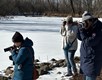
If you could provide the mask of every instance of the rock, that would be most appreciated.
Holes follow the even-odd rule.
[[[79,63],[80,59],[80,57],[76,56],[74,59],[75,63]]]
[[[45,70],[41,69],[37,70],[39,71],[39,75],[42,75],[50,73],[49,72]]]
[[[37,59],[34,60],[35,63],[39,62],[41,62]]]
[[[101,71],[100,76],[97,77],[97,80],[102,80],[102,68]]]
[[[57,60],[53,58],[53,59],[50,60],[52,61],[50,64],[50,62],[36,63],[40,61],[36,60],[36,62],[35,66],[39,73],[39,75],[49,74],[49,71],[52,70],[57,67],[66,67],[67,64],[66,63],[65,59],[63,59]],[[12,68],[14,68],[10,66],[5,70],[5,74],[9,76],[10,77],[0,76],[0,80],[8,80],[8,78],[12,78],[13,76],[13,72]],[[68,80],[83,80],[83,76],[80,74],[79,74],[75,76],[73,76]],[[77,64],[79,64],[80,60],[80,58],[79,57],[75,57],[74,59]],[[100,76],[96,79],[98,80],[102,80],[102,70]],[[60,71],[56,73],[58,74],[63,74],[60,72]],[[80,64],[78,67],[79,70],[80,66]],[[63,80],[65,79],[63,78],[62,78]]]
[[[57,72],[57,74],[63,74],[61,72]]]
[[[10,76],[13,72],[12,68],[14,67],[9,66],[5,71],[5,75],[9,76],[9,74]]]
[[[75,76],[73,76],[68,80],[83,80],[83,75],[79,74]]]
[[[0,80],[8,80],[8,77],[2,76],[0,76]]]
[[[63,59],[56,61],[56,63],[55,67],[61,67],[65,65],[64,62],[65,64],[65,60]]]
[[[53,58],[50,60],[53,61],[53,62],[58,60],[55,59]]]

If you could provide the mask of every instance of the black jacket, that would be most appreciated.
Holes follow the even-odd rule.
[[[102,64],[102,21],[101,23],[98,19],[94,19],[94,21],[91,27],[87,30],[83,29],[80,27],[78,29],[77,35],[78,39],[82,41],[80,51],[80,59],[81,57],[80,65],[81,71],[84,75],[91,76],[95,76],[99,75],[101,70]]]

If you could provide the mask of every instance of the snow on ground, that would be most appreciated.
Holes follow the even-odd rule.
[[[0,70],[4,70],[5,69],[9,66],[13,64],[12,63],[8,58],[10,54],[9,52],[4,53],[4,48],[8,47],[14,44],[12,43],[11,39],[15,31],[20,31],[24,37],[24,38],[28,37],[33,40],[34,44],[33,49],[34,47],[35,53],[35,58],[39,59],[41,62],[45,62],[49,61],[53,58],[58,59],[64,59],[64,56],[62,48],[61,50],[62,38],[59,32],[61,26],[62,20],[66,17],[27,17],[21,16],[18,16],[14,17],[14,19],[6,20],[0,20]],[[56,68],[48,73],[51,73],[47,75],[40,76],[38,80],[61,80],[63,75],[67,72],[66,67],[64,68]],[[80,43],[82,42],[78,41],[78,48],[76,52],[75,56],[80,56],[80,50],[79,52],[80,47]],[[81,21],[81,18],[74,18],[75,21]],[[61,74],[57,74],[58,71],[59,73],[59,71],[63,73]],[[102,20],[102,18],[99,19]],[[68,80],[68,79],[69,78],[65,79]]]

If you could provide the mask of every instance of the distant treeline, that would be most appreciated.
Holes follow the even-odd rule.
[[[13,15],[23,15],[27,16],[29,15],[34,16],[41,15],[56,16],[64,16],[68,15],[77,16],[81,16],[82,14],[85,10],[89,11],[98,17],[102,17],[102,0],[0,0],[0,16]]]

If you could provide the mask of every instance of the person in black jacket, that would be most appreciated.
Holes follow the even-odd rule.
[[[101,71],[102,65],[102,22],[100,21],[96,18],[92,16],[89,12],[85,11],[82,16],[82,21],[83,25],[79,25],[78,31],[77,34],[77,38],[83,42],[81,42],[80,55],[80,71],[84,76],[84,80],[96,80],[97,76],[99,76]]]

